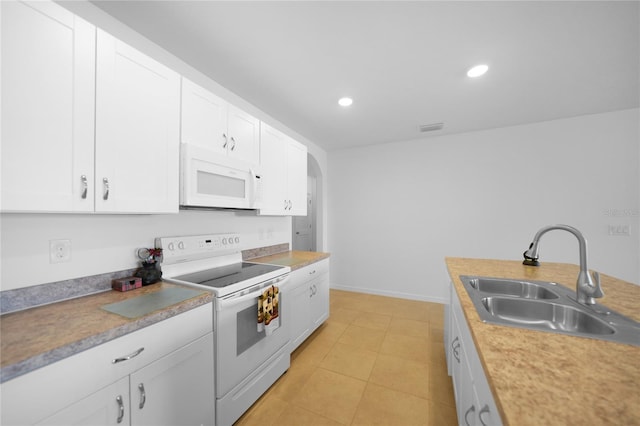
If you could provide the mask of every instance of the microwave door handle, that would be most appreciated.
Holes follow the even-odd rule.
[[[254,206],[258,198],[259,182],[259,180],[262,178],[258,175],[257,175],[253,169],[250,169],[250,173],[253,186],[252,190],[251,201],[251,205]]]

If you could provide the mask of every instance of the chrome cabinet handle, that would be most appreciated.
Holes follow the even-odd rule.
[[[475,407],[473,404],[465,413],[464,418],[466,426],[470,426],[470,424],[467,418],[468,414],[470,413],[474,413],[475,411]]]
[[[236,145],[236,141],[235,141],[234,137],[231,137],[231,140],[233,143],[230,149],[231,149],[232,152],[234,150]]]
[[[108,178],[103,178],[103,186],[104,190],[103,195],[103,200],[108,200],[109,194],[109,183]]]
[[[124,417],[124,408],[123,399],[121,395],[119,395],[116,397],[116,401],[118,404],[119,410],[119,414],[117,419],[117,423],[121,423]]]
[[[490,410],[488,404],[485,404],[483,408],[479,411],[478,417],[480,422],[482,426],[487,426],[487,425],[482,419],[482,415],[486,413],[490,413]]]
[[[451,346],[452,348],[452,352],[457,362],[460,363],[460,360],[458,351],[460,347],[460,346],[459,342],[457,345],[456,343],[459,339],[457,336],[452,342]]]
[[[140,383],[138,386],[139,391],[140,389],[140,399],[139,408],[142,409],[143,409],[146,401],[146,394],[143,383]]]
[[[141,347],[136,351],[130,354],[123,357],[120,357],[112,360],[113,365],[114,364],[125,361],[129,360],[139,355],[144,349],[144,347]]]
[[[82,199],[86,199],[87,198],[88,184],[86,175],[82,175],[81,178],[82,189],[81,196]]]
[[[224,132],[222,135],[224,139],[223,149],[224,148],[226,148],[228,144],[228,141],[227,136]]]

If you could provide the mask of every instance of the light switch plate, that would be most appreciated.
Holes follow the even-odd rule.
[[[608,228],[608,234],[612,236],[630,236],[630,225],[609,225]]]

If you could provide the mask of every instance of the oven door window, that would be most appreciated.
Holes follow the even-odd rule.
[[[237,324],[236,347],[236,355],[240,355],[252,347],[266,337],[265,331],[257,332],[257,308],[254,306],[245,309],[237,313]]]

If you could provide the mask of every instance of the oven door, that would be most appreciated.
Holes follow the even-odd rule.
[[[289,278],[288,274],[283,280],[277,282],[276,286],[280,288],[279,312],[280,326],[267,337],[264,331],[257,332],[257,316],[258,296],[275,281],[270,281],[262,285],[256,290],[244,295],[234,297],[233,295],[216,299],[216,397],[221,398],[252,373],[262,366],[270,358],[282,348],[288,344],[289,338],[288,312],[282,312],[282,299],[287,297],[287,285]]]

